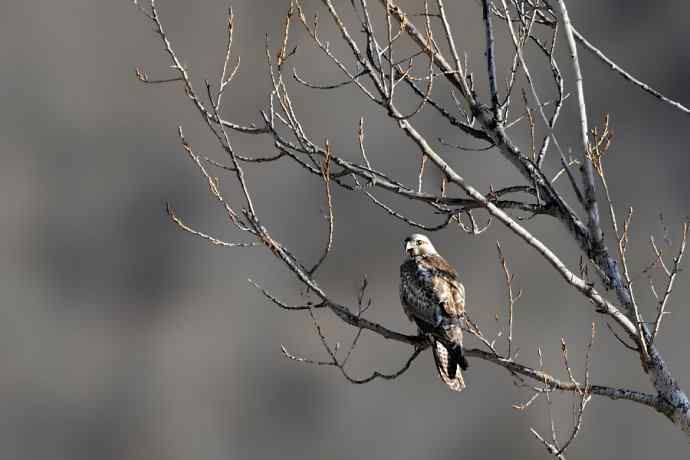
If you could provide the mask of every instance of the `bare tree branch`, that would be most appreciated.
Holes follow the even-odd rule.
[[[607,115],[602,126],[589,131],[582,73],[577,53],[576,39],[627,79],[682,111],[689,111],[630,76],[592,46],[573,28],[564,0],[558,0],[560,15],[543,0],[501,0],[500,6],[482,0],[488,86],[488,104],[478,95],[466,55],[463,61],[443,0],[435,0],[437,10],[431,11],[427,1],[421,14],[408,14],[392,0],[382,0],[381,30],[373,30],[377,20],[366,0],[349,2],[356,16],[354,30],[349,25],[352,20],[338,10],[342,4],[327,0],[321,1],[345,48],[345,58],[320,35],[318,17],[308,22],[305,8],[299,0],[291,2],[282,27],[277,51],[266,36],[265,52],[271,86],[267,107],[259,113],[264,126],[244,126],[222,118],[223,98],[237,73],[240,60],[231,66],[235,16],[228,10],[226,46],[217,88],[205,81],[205,94],[198,93],[190,74],[173,47],[162,23],[154,0],[146,7],[136,6],[153,25],[175,76],[156,80],[137,68],[137,78],[145,83],[182,83],[183,91],[229,160],[221,162],[196,154],[180,128],[178,133],[183,149],[227,217],[232,229],[254,239],[251,243],[228,242],[192,228],[178,217],[170,205],[165,208],[175,226],[212,244],[227,247],[263,245],[298,281],[308,301],[294,306],[252,282],[268,301],[284,311],[305,313],[327,356],[322,360],[298,356],[281,347],[283,355],[292,361],[337,368],[347,382],[360,385],[377,379],[392,380],[404,374],[430,342],[427,336],[407,335],[365,318],[374,300],[365,300],[366,277],[352,306],[336,301],[315,278],[315,274],[331,255],[335,240],[334,188],[357,194],[408,226],[429,231],[451,228],[476,236],[483,233],[495,219],[540,256],[597,313],[604,315],[610,330],[626,351],[637,354],[654,387],[653,393],[591,384],[590,368],[594,328],[593,323],[583,379],[576,379],[564,339],[560,348],[567,379],[560,380],[545,371],[539,346],[539,369],[518,363],[514,343],[517,293],[501,245],[496,246],[507,289],[506,320],[497,331],[484,331],[467,313],[464,329],[482,347],[465,349],[466,357],[483,360],[505,369],[516,384],[533,392],[527,401],[513,406],[524,411],[543,394],[546,398],[552,439],[531,430],[551,455],[560,459],[581,431],[584,410],[593,395],[645,405],[666,416],[690,438],[690,404],[655,345],[686,248],[688,225],[684,224],[682,240],[672,264],[665,260],[663,251],[651,240],[655,260],[641,273],[648,276],[657,301],[655,321],[644,322],[642,301],[638,306],[627,256],[631,212],[620,229],[602,160],[612,140]],[[409,157],[417,164],[405,182],[384,170],[364,146],[364,119],[360,117],[352,154],[334,149],[323,135],[313,135],[300,117],[301,101],[291,98],[290,87],[297,84],[320,90],[335,90],[347,86],[359,90],[365,102],[372,102],[415,146]],[[310,268],[263,224],[251,187],[263,187],[262,183],[250,184],[243,169],[250,163],[258,167],[272,167],[279,161],[294,162],[304,174],[316,176],[322,182],[325,205],[326,240],[316,262]],[[502,188],[483,193],[461,165],[462,154],[445,155],[417,117],[426,106],[447,128],[488,143],[488,147],[466,148],[439,141],[441,145],[466,150],[494,150],[519,173],[519,180]],[[315,85],[292,70],[293,79],[283,77],[283,68],[297,48],[290,49],[292,21],[305,29],[306,36],[345,77],[341,82]],[[558,62],[557,31],[564,31],[575,79],[582,159],[567,158],[556,136],[556,123],[568,96]],[[393,372],[373,371],[357,378],[348,371],[362,336],[369,333],[413,347],[407,360]],[[558,220],[581,251],[579,267],[572,268],[556,246],[546,244],[535,216]],[[565,441],[561,441],[551,409],[553,391],[575,396],[575,421]],[[596,194],[596,176],[602,180],[618,252],[612,256],[605,243]],[[275,152],[252,156],[234,149],[231,136],[261,135],[271,142]],[[345,348],[330,338],[322,325],[323,314],[333,314],[354,331]],[[535,47],[554,84],[548,96],[532,77],[527,47]],[[504,64],[496,61],[496,27],[505,25],[515,50]],[[226,200],[219,179],[208,173],[208,164],[221,169],[239,188],[239,193]],[[509,133],[524,119],[529,131],[529,145],[522,150]],[[556,181],[565,173],[576,197],[577,210],[568,205]],[[664,291],[657,291],[650,273],[653,267],[663,271],[667,281]],[[509,71],[503,99],[498,95],[497,66]],[[404,205],[413,201],[423,205],[429,216],[420,219]],[[433,191],[428,179],[432,173],[440,175],[440,190]],[[385,192],[396,196],[395,208],[378,198]],[[570,168],[579,164],[582,174],[582,191]],[[498,353],[495,343],[505,335],[507,354]],[[446,59],[435,38],[440,35],[451,55]],[[400,42],[410,39],[418,51],[403,50]],[[590,267],[600,277],[603,287],[589,280]],[[557,148],[560,158],[546,157],[550,146]],[[513,90],[523,92],[523,102],[516,101]],[[418,30],[413,18],[423,18],[424,26]],[[510,110],[516,119],[506,124]],[[607,297],[612,287],[616,301]],[[576,212],[584,212],[586,223]]]
[[[584,45],[587,50],[591,52],[611,68],[625,79],[637,86],[644,91],[650,94],[658,99],[687,114],[690,114],[690,109],[678,102],[670,99],[624,70],[591,43],[578,31],[574,28],[572,28],[574,36],[578,41]]]

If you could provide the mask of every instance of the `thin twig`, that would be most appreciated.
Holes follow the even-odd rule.
[[[206,240],[213,245],[232,248],[237,247],[253,247],[257,245],[255,242],[247,243],[238,243],[234,242],[230,243],[217,238],[194,229],[190,227],[179,218],[170,204],[166,202],[166,213],[173,222],[182,230]]]
[[[591,43],[578,31],[574,28],[572,28],[574,36],[577,40],[585,46],[585,48],[591,52],[609,66],[613,70],[627,80],[658,99],[687,114],[690,114],[690,108],[685,107],[684,105],[665,96],[645,83],[635,77],[623,69],[619,66]]]
[[[626,253],[629,237],[630,225],[634,209],[630,207],[625,219],[622,232],[619,237],[618,244],[619,256],[623,270],[623,276],[625,280],[627,290],[630,296],[633,314],[637,325],[638,333],[638,341],[641,355],[645,360],[649,358],[648,344],[645,339],[644,326],[643,320],[636,301],[633,288],[633,284],[628,266]]]
[[[329,254],[332,248],[334,235],[334,217],[331,186],[331,150],[330,143],[326,141],[325,149],[326,151],[326,156],[324,159],[321,170],[324,183],[327,209],[327,218],[328,226],[327,241],[321,256],[314,266],[307,272],[312,276],[325,260]]]
[[[504,274],[508,297],[508,302],[507,306],[508,312],[507,337],[507,343],[508,347],[507,356],[512,357],[513,324],[514,310],[514,305],[523,292],[519,291],[515,295],[513,288],[513,282],[515,278],[510,272],[508,268],[506,259],[503,253],[500,243],[497,241],[496,245],[501,266]]]
[[[683,224],[682,231],[682,240],[677,255],[673,260],[673,265],[669,275],[665,291],[661,299],[658,304],[657,313],[650,342],[653,342],[659,331],[662,319],[664,315],[669,314],[665,309],[668,301],[672,292],[675,280],[680,270],[680,265],[686,250],[688,234],[688,224],[687,222]]]

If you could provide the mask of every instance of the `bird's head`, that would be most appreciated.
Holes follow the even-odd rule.
[[[405,253],[411,258],[417,256],[423,256],[433,254],[437,254],[437,252],[433,245],[427,236],[420,234],[412,234],[404,240]]]

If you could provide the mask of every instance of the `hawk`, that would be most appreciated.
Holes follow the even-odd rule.
[[[436,366],[442,380],[451,390],[462,391],[465,387],[462,371],[467,369],[468,364],[463,352],[461,321],[464,315],[465,299],[465,290],[459,279],[456,271],[435,249],[428,237],[420,234],[412,234],[404,242],[407,257],[400,267],[400,297],[404,312],[418,326],[420,333],[425,334],[430,338]]]

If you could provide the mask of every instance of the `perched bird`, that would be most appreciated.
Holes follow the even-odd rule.
[[[465,290],[458,278],[457,272],[435,249],[428,237],[420,234],[413,234],[403,241],[407,258],[400,266],[400,296],[403,309],[410,320],[416,323],[421,333],[429,336],[436,365],[441,378],[452,390],[462,391],[465,387],[462,371],[467,369],[468,364],[463,353],[463,336],[461,325],[464,316],[465,300]]]

